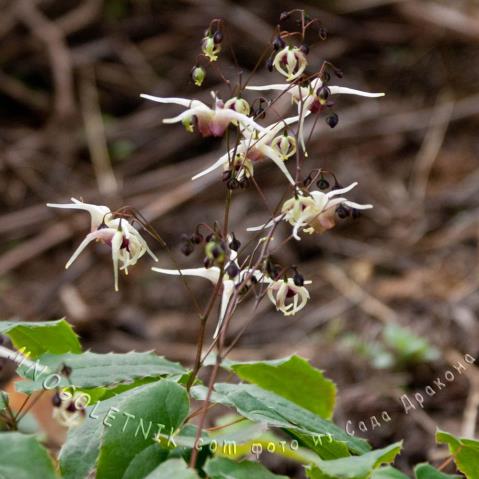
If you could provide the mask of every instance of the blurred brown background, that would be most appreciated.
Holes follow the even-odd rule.
[[[151,261],[146,257],[121,280],[119,294],[113,291],[110,252],[100,245],[90,246],[67,272],[63,266],[88,229],[87,214],[46,209],[45,202],[67,202],[70,196],[116,208],[126,204],[138,208],[165,238],[182,266],[200,265],[201,253],[184,259],[178,248],[181,233],[191,233],[197,223],[221,219],[224,193],[219,171],[193,183],[188,178],[215,160],[225,148],[220,140],[203,139],[160,121],[180,110],[140,100],[140,93],[208,99],[211,88],[226,97],[229,92],[216,73],[210,71],[203,89],[197,89],[189,79],[203,32],[212,17],[223,17],[227,26],[227,41],[233,45],[245,76],[266,46],[281,12],[298,6],[320,19],[329,32],[328,41],[312,43],[309,57],[312,72],[327,58],[344,71],[344,78],[334,83],[370,91],[385,91],[387,96],[379,100],[344,96],[335,98],[339,124],[333,131],[322,120],[311,141],[309,165],[333,170],[344,185],[359,180],[353,199],[376,206],[356,221],[346,221],[331,232],[288,244],[278,260],[299,265],[304,275],[313,281],[311,302],[297,317],[283,318],[265,301],[234,353],[241,359],[282,357],[298,351],[339,383],[340,395],[337,417],[339,423],[366,421],[369,431],[365,434],[376,447],[406,437],[406,449],[399,462],[404,467],[427,458],[440,461],[441,457],[433,447],[435,426],[466,434],[475,434],[479,390],[478,371],[472,367],[427,402],[426,407],[405,415],[399,399],[402,393],[420,391],[448,369],[456,354],[479,355],[478,229],[479,211],[479,4],[472,0],[410,0],[272,1],[48,0],[0,0],[0,236],[0,291],[1,319],[46,320],[66,315],[82,337],[85,346],[101,352],[154,349],[172,359],[191,362],[198,323],[179,280],[150,273]],[[262,223],[268,215],[255,189],[235,194],[232,220],[238,239],[247,240],[245,227]],[[412,358],[383,338],[387,324],[401,324],[439,348],[439,358],[432,349]],[[284,191],[284,179],[273,164],[260,166],[255,177],[273,206]],[[236,80],[238,72],[228,47],[220,63],[226,76]],[[252,84],[280,83],[282,77],[261,67]],[[251,314],[251,304],[241,307],[232,329],[238,331]],[[387,410],[393,419],[372,430],[369,418]],[[188,282],[201,299],[210,286],[200,279]],[[168,256],[150,239],[163,267],[174,267]],[[295,467],[287,465],[280,470],[294,475]]]

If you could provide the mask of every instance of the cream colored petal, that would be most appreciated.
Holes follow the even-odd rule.
[[[284,161],[280,157],[275,151],[274,149],[268,146],[264,145],[261,148],[262,153],[272,160],[280,169],[286,177],[293,186],[295,182],[285,165]]]
[[[353,89],[347,87],[335,86],[328,86],[329,90],[330,90],[331,94],[349,94],[373,98],[385,96],[385,93],[371,93]]]
[[[223,291],[221,301],[219,317],[218,323],[216,327],[215,331],[213,335],[213,339],[216,339],[218,335],[221,330],[230,301],[234,291],[234,285],[233,281],[227,280],[223,282]]]
[[[175,97],[159,97],[151,95],[145,94],[140,95],[141,98],[161,103],[166,104],[175,104],[190,108],[200,106],[202,105],[206,107],[206,105],[202,102],[197,100],[193,100]]]
[[[216,267],[206,268],[201,268],[183,269],[179,270],[175,269],[168,269],[153,267],[152,270],[160,273],[179,276],[180,275],[189,276],[193,276],[202,277],[209,280],[215,284],[218,282],[220,275],[220,269]]]
[[[358,185],[358,182],[353,182],[353,183],[346,187],[332,190],[327,193],[325,193],[329,198],[346,193],[350,191]]]
[[[86,211],[90,214],[91,218],[91,229],[92,231],[98,228],[102,223],[106,215],[107,217],[111,212],[109,208],[105,206],[100,205],[96,205],[84,203],[71,197],[72,203],[68,204],[61,204],[47,203],[46,207],[47,206],[53,208],[70,209],[74,209]]]
[[[203,107],[193,108],[185,110],[184,112],[174,117],[162,119],[163,124],[172,124],[180,122],[186,119],[194,116],[198,116],[206,114],[211,114],[213,110],[205,110]]]
[[[228,154],[224,154],[226,155],[221,156],[218,160],[208,167],[199,173],[192,177],[192,180],[195,180],[213,171],[223,165],[228,163]]]
[[[119,291],[118,282],[118,264],[120,257],[120,249],[123,242],[123,233],[121,230],[117,230],[114,235],[111,242],[112,256],[113,267],[114,277],[114,285],[115,291]]]
[[[78,257],[81,253],[88,245],[88,244],[97,239],[100,239],[105,241],[109,241],[113,238],[115,231],[109,228],[105,228],[103,229],[97,230],[88,234],[77,248],[68,261],[65,266],[65,269],[68,269],[71,265]]]
[[[235,111],[231,109],[222,109],[217,111],[217,115],[223,117],[229,121],[235,120],[244,125],[247,125],[252,128],[261,132],[265,132],[265,128],[258,124],[250,117],[241,113]]]

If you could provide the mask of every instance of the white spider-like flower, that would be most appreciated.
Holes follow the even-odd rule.
[[[243,130],[243,137],[237,146],[222,156],[214,163],[191,178],[194,180],[207,174],[222,166],[227,170],[232,162],[234,167],[240,167],[244,164],[247,169],[246,173],[241,172],[240,175],[251,176],[253,163],[264,158],[269,158],[278,166],[291,184],[296,184],[285,165],[284,161],[296,152],[296,143],[294,138],[288,135],[280,134],[281,130],[290,125],[298,121],[299,116],[288,118],[265,127],[263,132],[259,133],[248,128]]]
[[[280,221],[285,221],[289,223],[293,226],[293,230],[292,235],[296,240],[300,241],[299,232],[301,230],[308,234],[321,233],[335,226],[335,216],[336,208],[342,205],[359,210],[372,208],[373,206],[369,204],[359,204],[339,196],[352,190],[358,183],[356,182],[344,188],[334,189],[326,193],[319,191],[313,191],[306,195],[299,190],[296,195],[285,202],[282,207],[281,214],[274,218],[266,224],[256,227],[251,227],[246,230],[251,231],[257,231],[271,227],[276,223]]]
[[[270,283],[267,289],[267,294],[272,303],[275,304],[277,310],[281,311],[286,316],[295,315],[299,310],[303,309],[310,297],[308,290],[304,286],[296,285],[293,278],[275,280]],[[304,284],[311,284],[311,281],[304,281]]]
[[[295,46],[285,46],[284,48],[277,52],[273,61],[273,66],[279,73],[286,77],[286,81],[290,82],[293,81],[302,75],[307,66],[307,60],[303,51],[299,48]]]
[[[327,103],[329,95],[342,94],[348,94],[374,98],[384,96],[384,93],[370,93],[345,87],[324,85],[320,78],[316,78],[307,86],[294,85],[289,83],[258,86],[246,86],[246,90],[259,91],[274,91],[285,92],[291,95],[292,101],[297,104],[299,120],[298,136],[300,140],[303,151],[306,151],[304,140],[303,129],[305,116],[309,113],[315,113],[321,110]]]
[[[233,98],[224,103],[212,91],[214,106],[211,108],[201,101],[173,97],[169,98],[158,97],[144,94],[140,95],[142,98],[165,104],[175,104],[180,105],[186,108],[184,112],[172,118],[163,119],[163,123],[171,124],[181,122],[188,131],[193,131],[195,124],[203,137],[215,136],[213,137],[221,137],[231,122],[244,128],[248,127],[254,130],[260,131],[264,131],[264,127],[256,123],[252,118],[248,116],[249,110],[249,106],[245,100],[237,98]]]
[[[286,315],[293,315],[304,307],[310,295],[304,286],[296,286],[292,278],[288,278],[279,280],[274,280],[266,276],[259,270],[248,268],[241,269],[237,261],[237,255],[236,251],[231,250],[226,268],[221,279],[221,269],[217,266],[186,269],[168,269],[153,267],[152,270],[159,273],[178,276],[193,276],[205,278],[215,285],[222,279],[222,293],[220,307],[219,319],[214,333],[213,338],[216,339],[221,330],[229,304],[236,288],[245,282],[248,277],[254,283],[267,284],[267,294],[270,300],[275,304],[276,308]],[[304,281],[304,284],[310,284],[312,281]],[[235,273],[231,277],[227,271]],[[293,301],[288,303],[288,300]]]
[[[123,218],[114,218],[112,213],[108,207],[84,203],[74,198],[71,198],[72,203],[66,204],[54,204],[48,203],[47,206],[54,208],[77,209],[89,212],[91,216],[91,231],[78,247],[70,258],[65,267],[67,269],[77,258],[86,247],[93,241],[97,240],[111,247],[114,276],[115,291],[118,291],[118,277],[119,263],[121,263],[120,269],[128,275],[128,268],[136,264],[139,259],[147,252],[156,262],[158,260],[136,228]]]
[[[64,427],[70,428],[79,426],[86,419],[86,407],[88,406],[89,398],[84,392],[75,392],[73,395],[67,391],[62,391],[57,393],[56,393],[53,399],[54,405],[52,416],[55,421]]]

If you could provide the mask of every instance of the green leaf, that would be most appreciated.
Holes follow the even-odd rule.
[[[399,453],[403,443],[395,443],[385,448],[371,451],[360,456],[354,456],[326,461],[318,459],[315,465],[307,468],[307,474],[310,479],[369,479],[375,469],[386,463],[391,463]]]
[[[395,351],[398,355],[400,360],[407,362],[417,362],[430,361],[438,359],[440,355],[438,350],[431,345],[427,340],[418,336],[410,330],[393,323],[389,323],[384,329],[383,336],[385,343]]]
[[[101,402],[92,407],[88,407],[86,411],[86,419],[80,426],[71,428],[68,433],[67,439],[62,447],[59,455],[60,467],[62,473],[63,479],[85,479],[94,468],[99,454],[101,439],[104,428],[103,422],[111,408],[117,408],[119,403],[139,392],[142,388],[138,388]]]
[[[105,420],[111,426],[105,429],[98,462],[97,473],[98,479],[117,479],[122,478],[130,463],[136,455],[154,443],[155,436],[160,432],[174,433],[187,417],[189,409],[188,395],[185,388],[170,380],[164,380],[137,388],[135,394],[127,398],[117,405],[117,410]]]
[[[265,390],[255,385],[219,383],[215,387],[216,391],[235,407],[239,414],[253,421],[264,422],[271,426],[285,429],[317,443],[315,450],[322,457],[341,457],[347,454],[348,449],[357,454],[363,454],[370,449],[366,441],[351,436],[331,422],[322,418],[284,398],[274,393]]]
[[[265,424],[250,421],[240,417],[232,415],[227,415],[216,425],[221,426],[224,424],[226,426],[214,432],[202,431],[202,445],[206,446],[214,442],[218,445],[218,449],[230,449],[235,450],[234,445],[239,445],[250,441],[260,436],[266,432],[267,428]],[[179,432],[174,438],[175,444],[186,447],[191,448],[195,445],[196,427],[194,427],[194,433],[190,432],[193,425],[187,424]],[[243,419],[242,421],[232,424],[230,423],[238,419]]]
[[[167,459],[170,451],[166,448],[162,448],[159,444],[152,444],[135,456],[128,466],[122,478],[123,479],[143,479]]]
[[[170,459],[162,464],[146,476],[144,479],[164,479],[168,478],[175,479],[199,479],[199,477],[194,470],[188,468],[185,462],[181,459]]]
[[[35,359],[45,353],[62,354],[70,352],[77,353],[81,353],[81,346],[79,342],[78,337],[68,322],[64,318],[56,321],[38,322],[22,322],[0,321],[0,333],[9,337],[16,348],[22,350],[24,347],[24,354],[31,358]]]
[[[333,413],[336,396],[336,389],[335,384],[324,376],[322,372],[310,365],[308,361],[298,356],[294,355],[287,358],[271,361],[249,362],[239,362],[227,361],[224,366],[234,371],[242,380],[255,384],[268,391],[273,392],[286,399],[326,419],[330,419]]]
[[[462,476],[446,474],[438,470],[432,466],[426,463],[416,465],[415,472],[416,479],[461,479]]]
[[[373,479],[408,479],[410,478],[400,471],[396,469],[391,466],[387,466],[381,468],[374,471],[371,477]]]
[[[35,437],[26,435],[16,432],[0,432],[0,478],[29,479],[36,477],[43,479],[55,479],[56,477],[51,459],[45,448],[40,445]]]
[[[225,458],[218,458],[220,457],[208,460],[204,468],[210,479],[287,479],[287,476],[277,475],[272,473],[262,465],[258,463],[249,461],[236,462]]]
[[[141,379],[149,377],[158,377],[166,375],[184,375],[187,371],[178,363],[171,362],[162,357],[150,352],[131,352],[124,354],[109,353],[101,354],[90,352],[80,354],[48,355],[41,356],[38,361],[40,367],[28,369],[22,366],[19,370],[19,374],[33,381],[18,382],[17,389],[23,392],[29,393],[43,388],[43,382],[48,372],[41,374],[41,366],[46,366],[49,371],[59,371],[65,365],[71,368],[71,374],[69,378],[63,377],[58,387],[66,387],[72,385],[78,388],[92,388],[116,385],[122,383],[131,383],[136,379]]]
[[[479,441],[465,438],[459,438],[443,431],[438,431],[436,435],[436,442],[443,444],[447,444],[451,453],[454,457],[455,462],[459,470],[469,479],[479,479]]]

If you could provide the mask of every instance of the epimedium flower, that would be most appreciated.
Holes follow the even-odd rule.
[[[76,427],[83,423],[86,417],[86,411],[85,409],[88,405],[88,396],[82,392],[75,392],[73,395],[67,391],[56,392],[52,399],[53,407],[52,417],[55,421],[62,426],[67,428]]]
[[[286,77],[286,81],[290,82],[293,81],[302,75],[307,66],[307,61],[305,53],[301,48],[294,46],[286,46],[278,51],[275,56],[273,62],[273,67],[281,74]]]
[[[286,316],[294,315],[299,311],[304,308],[310,298],[308,290],[302,285],[296,284],[293,278],[287,278],[274,281],[270,283],[267,289],[267,296],[276,307],[276,309],[282,312]],[[304,284],[311,284],[311,281],[304,281]]]
[[[275,123],[264,128],[263,132],[247,129],[243,130],[243,137],[237,146],[231,149],[214,163],[196,175],[191,179],[195,180],[209,173],[222,166],[227,170],[232,167],[240,177],[244,176],[248,177],[253,174],[253,165],[255,162],[265,158],[272,160],[280,169],[292,185],[296,183],[283,162],[296,153],[296,141],[294,137],[288,134],[280,133],[285,127],[298,121],[299,117],[295,116]]]
[[[291,97],[293,103],[297,104],[298,115],[299,119],[298,135],[303,150],[307,156],[303,133],[305,116],[310,113],[315,113],[326,107],[330,95],[343,94],[348,94],[372,98],[383,97],[385,93],[374,93],[366,92],[346,87],[325,85],[319,77],[312,80],[309,85],[304,86],[286,83],[282,84],[273,84],[261,86],[246,86],[246,90],[259,91],[278,91],[282,93],[288,93]]]
[[[215,340],[218,335],[225,318],[228,306],[236,287],[240,285],[246,278],[248,274],[256,281],[261,279],[262,274],[259,270],[255,271],[249,269],[241,270],[236,259],[236,252],[232,251],[230,255],[229,263],[227,265],[222,276],[220,267],[216,266],[185,269],[168,269],[153,267],[152,270],[159,273],[171,275],[195,276],[204,278],[216,285],[221,279],[222,283],[222,295],[221,297],[219,319],[213,337]]]
[[[297,191],[295,196],[285,201],[282,207],[281,214],[277,216],[267,223],[257,227],[251,227],[246,230],[251,231],[259,231],[271,227],[276,223],[280,221],[285,221],[293,226],[293,230],[292,235],[296,240],[300,240],[299,232],[301,230],[308,234],[318,233],[322,233],[334,227],[336,214],[343,216],[347,207],[357,210],[371,209],[373,206],[369,204],[359,204],[351,201],[343,197],[339,196],[352,190],[358,183],[356,182],[347,187],[334,189],[328,192],[316,191],[305,194],[301,191]]]
[[[153,267],[152,270],[159,273],[178,276],[193,276],[205,278],[216,286],[221,279],[222,283],[222,292],[220,306],[219,319],[214,333],[212,338],[216,339],[222,327],[230,301],[236,289],[248,279],[254,284],[259,283],[267,285],[267,296],[276,307],[280,311],[285,315],[293,315],[305,306],[309,297],[309,293],[303,285],[297,285],[293,278],[273,279],[265,275],[261,270],[248,268],[241,269],[237,260],[237,252],[231,249],[229,254],[229,258],[225,265],[223,272],[220,267],[216,266],[185,269],[169,269]],[[312,281],[304,281],[304,284],[310,284]]]
[[[221,31],[217,30],[216,32],[207,31],[205,37],[203,37],[201,44],[202,53],[207,57],[210,62],[218,61],[218,56],[221,51],[221,44],[223,39],[223,35]]]
[[[168,98],[159,97],[145,94],[140,95],[142,98],[161,103],[170,104],[176,104],[187,108],[184,112],[172,118],[163,119],[163,123],[170,124],[181,122],[189,132],[193,132],[196,125],[198,130],[203,137],[222,137],[229,124],[233,123],[244,128],[248,127],[254,130],[260,131],[264,131],[264,127],[258,124],[249,116],[249,106],[244,99],[236,98],[230,99],[225,103],[212,92],[213,100],[213,108],[208,107],[206,104],[198,100],[192,100],[172,97]]]
[[[128,274],[128,268],[136,264],[138,260],[147,252],[156,262],[158,260],[136,228],[123,218],[115,218],[109,207],[84,203],[74,198],[71,198],[72,203],[64,204],[56,204],[48,203],[47,206],[52,208],[75,209],[86,211],[91,215],[91,230],[74,252],[64,267],[68,269],[86,247],[93,241],[99,241],[111,247],[114,277],[114,283],[115,291],[118,291],[118,273],[119,269]]]

